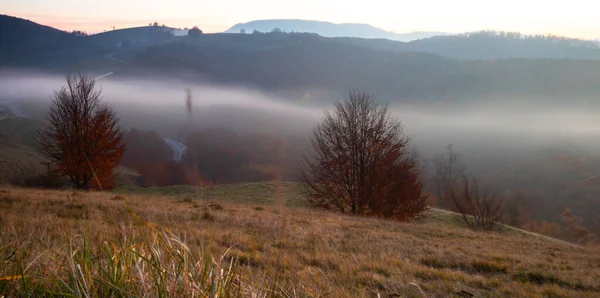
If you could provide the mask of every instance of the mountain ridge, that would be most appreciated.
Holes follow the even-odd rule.
[[[354,23],[335,23],[323,21],[295,19],[269,19],[265,20],[256,20],[244,23],[238,23],[227,30],[223,33],[239,33],[244,29],[248,34],[254,31],[269,32],[277,28],[285,32],[314,33],[326,37],[352,37],[378,39],[381,38],[405,42],[440,35],[446,35],[449,33],[439,32],[416,31],[408,33],[397,33],[384,30],[368,24]]]

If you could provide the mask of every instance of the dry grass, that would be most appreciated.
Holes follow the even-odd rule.
[[[212,195],[210,200],[199,201],[196,197],[175,197],[152,195],[126,195],[10,189],[0,190],[0,294],[4,291],[10,298],[17,292],[32,296],[55,293],[62,295],[100,297],[109,296],[201,296],[367,297],[390,296],[421,297],[417,284],[428,297],[447,297],[464,290],[479,296],[537,297],[587,297],[600,295],[600,257],[594,249],[519,233],[480,233],[433,220],[417,223],[405,223],[343,216],[287,206],[289,202],[239,203]]]
[[[13,182],[21,183],[27,179],[40,174],[44,173],[44,167],[41,163],[44,159],[36,152],[29,148],[18,145],[8,145],[0,144],[0,184],[5,184]]]

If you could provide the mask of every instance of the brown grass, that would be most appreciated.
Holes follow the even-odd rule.
[[[418,286],[430,297],[447,297],[464,290],[479,296],[516,296],[587,297],[600,295],[600,257],[594,249],[519,233],[480,233],[439,221],[427,220],[421,223],[404,223],[366,218],[350,217],[291,207],[284,203],[247,204],[218,199],[214,194],[209,202],[154,195],[124,195],[17,189],[0,189],[0,297],[3,291],[10,296],[18,292],[35,296],[55,292],[77,296],[215,296],[352,297],[401,296],[420,297]]]
[[[0,184],[17,183],[22,183],[27,179],[40,174],[44,173],[44,167],[41,163],[44,159],[36,152],[29,148],[18,145],[10,145],[0,144]]]

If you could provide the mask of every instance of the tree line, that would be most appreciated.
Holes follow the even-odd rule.
[[[133,64],[141,69],[155,69],[175,75],[182,69],[201,74],[213,81],[226,83],[245,84],[259,87],[266,90],[301,90],[320,89],[341,90],[349,86],[360,86],[366,90],[377,90],[378,98],[382,102],[399,100],[453,98],[457,100],[468,97],[484,100],[489,94],[508,97],[533,96],[544,96],[550,98],[561,96],[587,96],[600,94],[596,79],[600,74],[600,61],[561,59],[525,59],[521,58],[495,59],[489,57],[474,61],[456,60],[436,55],[424,50],[418,52],[379,50],[366,41],[355,44],[344,39],[330,39],[308,34],[279,35],[275,34],[237,35],[229,36],[207,36],[201,40],[194,39],[149,47],[134,57]],[[473,41],[473,51],[480,48]],[[272,45],[266,50],[264,44]]]

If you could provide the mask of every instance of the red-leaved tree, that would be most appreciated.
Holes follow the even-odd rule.
[[[386,106],[379,105],[367,94],[358,90],[350,90],[345,101],[336,103],[334,113],[327,113],[321,123],[314,129],[311,139],[312,149],[305,154],[300,177],[309,200],[314,206],[343,213],[372,215],[405,220],[413,218],[423,213],[428,207],[427,197],[422,193],[421,168],[416,157],[409,152],[409,140],[404,134],[401,122],[390,115]]]
[[[114,169],[118,166],[125,149],[122,130],[118,123],[118,119],[115,112],[108,106],[101,103],[100,96],[100,91],[96,89],[94,79],[83,74],[66,76],[67,86],[55,92],[47,119],[49,123],[48,127],[39,131],[37,138],[43,153],[47,159],[47,165],[50,173],[68,178],[74,188],[87,190],[91,188],[104,189],[114,188],[116,184],[115,180]]]

